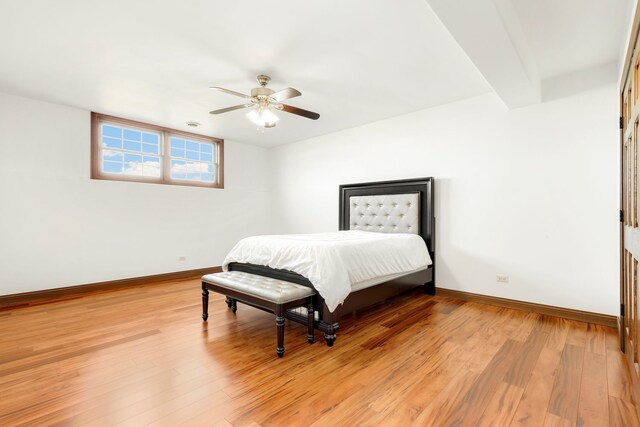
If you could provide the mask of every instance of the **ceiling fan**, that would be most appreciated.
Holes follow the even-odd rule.
[[[306,110],[282,103],[281,101],[299,96],[301,96],[301,92],[291,87],[276,92],[271,89],[266,87],[270,80],[270,77],[265,75],[258,75],[257,80],[260,86],[251,90],[251,95],[247,95],[239,92],[219,87],[211,87],[211,89],[244,98],[248,101],[242,104],[212,111],[209,113],[215,115],[247,108],[252,108],[246,115],[254,124],[266,128],[274,128],[279,118],[274,114],[273,109],[294,114],[314,120],[318,119],[321,116],[317,113]]]

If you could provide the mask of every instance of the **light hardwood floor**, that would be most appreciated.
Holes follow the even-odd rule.
[[[284,359],[275,356],[275,316],[240,304],[234,316],[219,295],[211,294],[209,323],[202,323],[199,279],[168,282],[96,294],[0,312],[0,425],[112,426],[174,425],[351,426],[361,425],[482,426],[640,426],[631,392],[629,373],[617,345],[616,330],[606,327],[440,297],[412,293],[346,319],[333,349],[326,347],[319,332],[315,345],[306,344],[306,327],[287,322]]]

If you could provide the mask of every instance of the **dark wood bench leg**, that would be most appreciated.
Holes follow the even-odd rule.
[[[209,292],[204,283],[202,285],[202,314],[203,312],[202,317],[204,321],[207,321],[208,317],[208,306]]]
[[[307,339],[310,344],[314,343],[314,309],[312,301],[310,297],[307,307],[308,315],[308,334]]]
[[[228,307],[232,309],[233,313],[236,313],[237,309],[237,300],[228,296],[227,295],[225,301]]]
[[[283,306],[279,304],[276,309],[276,316],[277,338],[277,354],[279,358],[283,357],[284,351],[284,326],[285,322]]]

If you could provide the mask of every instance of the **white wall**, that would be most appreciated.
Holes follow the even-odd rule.
[[[329,231],[337,229],[338,185],[344,183],[429,176],[436,177],[438,287],[453,289],[616,315],[618,307],[617,85],[613,84],[530,107],[508,111],[494,94],[490,94],[271,149],[225,141],[225,190],[93,180],[89,179],[89,112],[0,93],[0,295],[220,265],[228,249],[243,236],[266,233]],[[509,285],[495,283],[495,274],[510,275]]]
[[[494,93],[275,148],[270,151],[273,186],[273,230],[280,233],[332,231],[338,227],[338,184],[429,176],[436,177],[437,253],[437,286],[482,294],[609,314],[617,314],[619,289],[618,274],[618,168],[617,91],[615,83],[534,106],[507,111]],[[510,284],[497,284],[496,274],[510,275]]]
[[[225,190],[96,180],[90,180],[90,112],[0,93],[0,295],[156,274],[220,265],[225,255],[235,242],[244,236],[268,232],[269,194],[267,167],[267,151],[263,148],[225,141]],[[179,256],[187,256],[187,261],[179,262]]]

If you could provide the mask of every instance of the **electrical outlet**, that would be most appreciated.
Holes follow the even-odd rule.
[[[509,283],[509,276],[505,275],[496,275],[496,282],[505,283]]]
[[[180,256],[178,259],[178,261],[182,262],[186,261],[187,257],[185,256]]]

